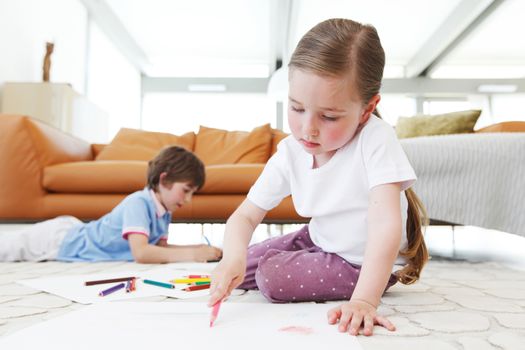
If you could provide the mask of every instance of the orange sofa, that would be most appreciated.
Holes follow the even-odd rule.
[[[144,187],[146,182],[147,160],[151,159],[165,145],[178,144],[192,150],[206,164],[206,182],[204,187],[195,194],[191,203],[173,213],[173,222],[224,222],[244,199],[249,189],[259,175],[268,159],[275,152],[276,144],[287,134],[271,128],[269,124],[256,128],[251,132],[237,132],[201,127],[198,133],[189,132],[181,136],[130,129],[121,129],[109,145],[90,144],[27,116],[0,114],[0,221],[32,222],[67,214],[86,220],[98,218],[108,212],[127,195]],[[306,222],[294,210],[291,198],[287,197],[278,207],[267,213],[266,222]]]

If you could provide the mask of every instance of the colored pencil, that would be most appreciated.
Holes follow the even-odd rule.
[[[126,283],[121,283],[117,285],[116,285],[105,290],[103,290],[99,292],[99,296],[103,296],[102,297],[110,294],[120,289],[124,288],[125,284]]]
[[[218,315],[222,300],[218,300],[220,301],[216,302],[212,309],[212,312],[210,318],[210,327],[212,327],[214,323],[218,316]]]
[[[209,282],[212,280],[209,278],[183,278],[179,279],[175,279],[170,281],[170,282],[175,283],[182,283],[186,284],[186,283],[205,282]]]
[[[206,278],[208,279],[212,277],[209,275],[189,275],[185,277],[191,279],[202,278]]]
[[[123,277],[121,278],[116,278],[110,279],[98,280],[88,281],[84,282],[84,285],[87,286],[101,284],[105,284],[110,283],[127,281],[133,279],[138,278],[136,277]]]
[[[142,281],[147,284],[154,285],[160,287],[168,288],[172,289],[176,287],[173,284],[161,282],[145,279]]]
[[[211,243],[207,237],[203,234],[202,235],[202,236],[205,240],[208,246],[211,246]]]
[[[190,286],[183,289],[185,291],[195,291],[199,290],[208,289],[210,288],[210,284],[205,284],[207,285],[200,285]]]
[[[202,285],[211,284],[211,282],[209,281],[201,281],[203,282],[198,282],[188,283],[188,285]]]
[[[134,285],[135,279],[130,279],[132,280],[128,280],[126,284],[126,293],[127,293],[131,292],[135,290],[134,287]]]

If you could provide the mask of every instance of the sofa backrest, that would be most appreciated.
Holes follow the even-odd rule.
[[[288,136],[289,136],[289,134],[282,131],[283,130],[276,129],[272,129],[272,139],[271,154],[269,155],[273,155],[277,150],[277,146],[280,141]]]
[[[272,136],[270,124],[266,124],[255,128],[251,132],[241,131],[230,131],[202,126],[201,125],[196,137],[194,153],[203,161],[205,165],[230,164],[259,163],[266,163],[270,156]]]
[[[195,135],[192,131],[179,136],[168,133],[147,131],[128,128],[121,128],[111,142],[100,150],[96,156],[96,160],[143,160],[148,161],[152,159],[159,153],[161,149],[169,145],[176,145],[181,146],[193,152],[195,140]]]
[[[91,144],[92,152],[96,160],[151,160],[163,147],[174,144],[184,147],[194,152],[206,165],[229,164],[246,164],[265,163],[276,151],[278,143],[289,135],[281,130],[271,128],[269,123],[255,128],[251,131],[231,131],[201,126],[198,133],[189,132],[179,136],[167,133],[155,132],[125,128],[121,129],[109,144]]]

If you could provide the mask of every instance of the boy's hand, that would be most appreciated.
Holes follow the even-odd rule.
[[[211,277],[210,298],[208,302],[208,306],[213,306],[219,301],[229,296],[232,290],[242,283],[244,279],[246,267],[246,259],[230,260],[225,260],[223,259],[214,270]]]
[[[377,315],[375,307],[365,301],[357,300],[352,300],[343,304],[328,311],[327,315],[329,324],[335,324],[339,321],[338,331],[345,332],[348,330],[351,335],[358,335],[361,325],[363,325],[363,333],[365,336],[369,336],[373,334],[373,329],[374,325],[379,325],[384,327],[391,331],[395,331],[395,327],[387,318]]]
[[[201,262],[206,262],[212,260],[219,260],[222,256],[222,250],[216,247],[203,244],[195,246],[194,257],[194,261]]]

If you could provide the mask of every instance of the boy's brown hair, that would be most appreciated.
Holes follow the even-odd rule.
[[[193,153],[182,147],[176,146],[168,146],[161,151],[155,158],[148,163],[147,180],[147,186],[157,192],[160,181],[160,176],[163,172],[167,174],[163,181],[163,185],[169,186],[175,182],[188,182],[199,190],[204,185],[205,179],[205,167],[201,160]]]

